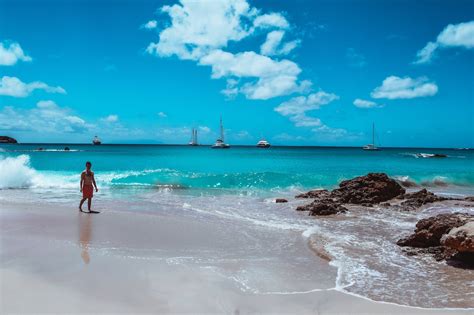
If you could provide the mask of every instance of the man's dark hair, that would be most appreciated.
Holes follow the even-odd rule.
[[[92,166],[92,163],[89,161],[86,162],[86,167],[88,165]]]

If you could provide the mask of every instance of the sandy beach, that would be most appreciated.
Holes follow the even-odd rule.
[[[248,230],[239,235],[230,225],[227,230],[211,221],[195,220],[161,211],[134,213],[132,203],[102,202],[97,207],[103,212],[98,215],[79,213],[74,206],[62,203],[42,202],[13,202],[3,199],[0,212],[1,232],[1,313],[213,313],[240,314],[255,313],[310,314],[374,314],[387,313],[398,314],[459,313],[472,314],[472,310],[424,309],[377,302],[341,292],[334,286],[337,270],[309,249],[306,240],[291,232],[285,232],[285,237],[295,236],[295,246],[265,251],[258,247],[269,240],[255,240]],[[267,236],[278,242],[278,235],[269,233]],[[255,279],[254,284],[244,279]]]

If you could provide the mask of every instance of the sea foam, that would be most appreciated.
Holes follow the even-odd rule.
[[[30,157],[27,155],[21,155],[16,157],[7,157],[0,160],[0,189],[17,188],[27,188],[32,186],[34,179],[37,175],[37,173],[30,165]]]

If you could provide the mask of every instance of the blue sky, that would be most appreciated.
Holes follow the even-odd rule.
[[[474,1],[312,1],[265,1],[235,0],[209,1],[96,1],[78,0],[66,1],[0,0],[0,134],[13,136],[22,142],[89,142],[96,133],[107,143],[186,143],[190,138],[192,126],[198,128],[201,143],[212,143],[217,136],[219,115],[223,115],[227,142],[234,144],[255,144],[262,136],[274,144],[297,145],[363,145],[370,141],[371,123],[375,122],[381,146],[474,147]]]

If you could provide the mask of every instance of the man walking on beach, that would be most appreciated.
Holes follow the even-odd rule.
[[[92,201],[94,186],[97,193],[98,189],[95,181],[94,174],[91,170],[91,166],[92,166],[91,162],[87,161],[86,164],[86,170],[84,170],[81,174],[80,186],[80,190],[83,194],[83,197],[79,205],[79,209],[81,212],[85,212],[82,210],[82,206],[86,199],[88,200],[88,207],[89,213],[100,213],[97,211],[92,211],[91,208],[91,199]]]

